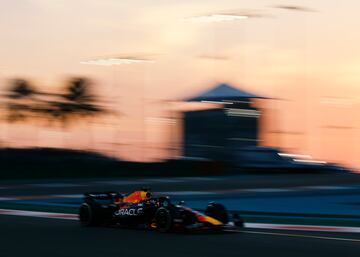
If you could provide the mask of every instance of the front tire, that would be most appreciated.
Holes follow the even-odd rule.
[[[171,214],[169,210],[163,207],[161,207],[156,211],[155,216],[156,227],[158,231],[163,233],[168,232],[171,230],[172,226],[172,218]]]

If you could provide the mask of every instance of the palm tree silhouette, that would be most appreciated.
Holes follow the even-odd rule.
[[[21,79],[15,79],[12,81],[7,93],[5,95],[8,99],[7,104],[10,121],[17,121],[21,119],[25,119],[30,117],[39,116],[61,122],[66,125],[68,123],[75,120],[78,121],[78,118],[91,118],[99,115],[105,112],[104,108],[98,104],[97,97],[93,92],[91,82],[85,78],[72,78],[64,88],[62,93],[53,93],[38,91],[27,80]]]
[[[48,121],[48,126],[59,122],[64,130],[71,124],[78,123],[79,120],[89,120],[107,112],[99,103],[97,97],[93,92],[92,83],[86,78],[79,77],[70,79],[67,84],[60,93],[45,92],[37,90],[30,82],[24,79],[16,79],[12,80],[9,88],[6,94],[4,95],[7,99],[6,103],[7,111],[7,118],[9,122],[26,121],[36,119],[44,119]],[[89,125],[89,130],[92,142],[91,126]]]
[[[64,89],[64,93],[58,94],[59,101],[55,101],[49,102],[49,108],[51,116],[57,121],[60,121],[64,130],[71,124],[77,123],[80,119],[88,121],[91,119],[101,115],[107,112],[103,107],[99,105],[97,98],[93,92],[91,83],[88,79],[82,78],[72,78],[68,83]],[[89,145],[92,146],[93,142],[92,126],[90,122],[87,125],[87,131],[89,134]]]
[[[11,84],[9,91],[9,97],[15,99],[30,97],[35,94],[36,94],[36,90],[34,88],[27,80],[21,79],[14,79]]]
[[[10,101],[7,102],[8,115],[7,116],[8,121],[13,122],[27,119],[31,115],[32,109],[33,96],[37,95],[37,91],[30,83],[30,82],[24,79],[15,79],[11,81],[9,89],[5,95]]]
[[[64,89],[64,93],[58,94],[59,101],[50,101],[48,110],[53,117],[61,121],[65,125],[81,118],[91,118],[99,115],[105,112],[104,108],[99,105],[96,97],[92,91],[92,85],[90,81],[84,78],[75,78],[70,80],[68,84]]]

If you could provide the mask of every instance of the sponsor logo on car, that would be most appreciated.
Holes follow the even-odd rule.
[[[113,214],[116,216],[134,216],[141,215],[143,211],[143,208],[133,209],[135,208],[122,208],[118,210]]]

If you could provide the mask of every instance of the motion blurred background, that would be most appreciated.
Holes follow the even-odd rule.
[[[0,0],[0,229],[0,256],[170,256],[269,256],[342,256],[360,256],[360,145],[360,45],[359,20],[360,1],[312,0],[151,0]],[[195,234],[157,233],[146,228],[160,224],[157,219],[138,225],[128,217],[118,221],[111,211],[134,207],[117,198],[143,188],[150,189],[155,199],[166,195],[171,201],[206,213],[208,203],[223,203],[234,222],[223,228],[225,233]],[[130,225],[131,229],[110,229],[106,221],[105,227],[86,228],[78,224],[78,213],[86,192],[105,197],[88,207],[88,216],[92,219],[104,209],[114,225]],[[168,225],[180,219],[168,210]],[[244,222],[244,227],[234,228],[238,215]],[[179,215],[185,226],[187,218]],[[137,207],[145,207],[141,201]]]
[[[124,160],[147,162],[188,157],[211,158],[185,149],[192,144],[207,146],[202,150],[221,146],[223,150],[241,146],[244,140],[250,145],[278,147],[282,152],[298,154],[317,160],[342,164],[355,170],[360,167],[359,152],[360,126],[357,114],[359,110],[360,54],[359,50],[360,36],[356,31],[360,24],[357,17],[360,3],[354,0],[343,2],[325,0],[281,1],[260,0],[256,1],[227,0],[221,1],[125,1],[109,0],[97,1],[81,0],[75,1],[15,0],[0,2],[0,80],[1,98],[0,145],[4,148],[61,148],[93,151]],[[250,126],[242,127],[243,122],[229,123],[216,115],[197,124],[190,111],[210,109],[219,108],[227,115],[237,117],[239,121],[252,119]],[[216,133],[218,139],[236,131],[241,134],[226,137],[226,142],[214,143],[208,138],[196,143],[190,135]],[[197,102],[187,101],[220,86],[216,100],[201,99]],[[225,98],[240,92],[251,94],[256,97]],[[228,124],[223,127],[212,130],[214,124]],[[232,104],[245,111],[234,111]],[[196,128],[186,126],[191,122]]]

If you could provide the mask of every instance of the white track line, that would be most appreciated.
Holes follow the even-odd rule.
[[[360,242],[360,239],[346,238],[331,237],[319,236],[304,235],[296,234],[283,233],[269,232],[252,231],[244,230],[234,230],[228,229],[225,231],[230,232],[242,233],[255,234],[267,235],[286,236],[290,237],[309,238],[315,239],[330,240],[342,241],[355,242]]]
[[[0,201],[8,201],[17,200],[17,198],[11,197],[0,197]]]
[[[78,215],[74,214],[54,213],[47,212],[29,211],[16,210],[0,209],[0,214],[3,215],[22,216],[30,217],[49,218],[57,219],[70,220],[78,220]]]
[[[278,224],[258,223],[245,223],[245,227],[248,228],[269,229],[285,230],[306,231],[310,231],[331,232],[337,232],[356,233],[360,233],[360,227],[351,227],[329,226],[325,226],[307,225],[285,224]]]

